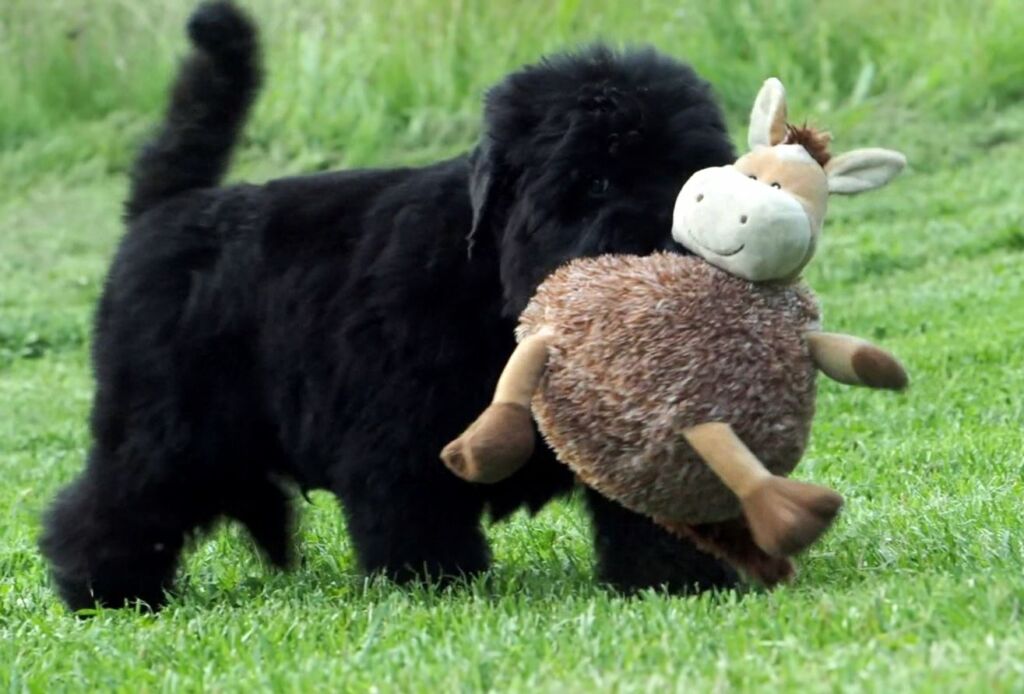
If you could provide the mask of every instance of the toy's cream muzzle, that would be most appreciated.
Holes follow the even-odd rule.
[[[691,251],[724,270],[752,281],[762,281],[789,278],[800,270],[808,258],[816,231],[804,207],[790,194],[747,176],[731,165],[700,170],[688,180],[677,199],[674,212],[673,238]]]

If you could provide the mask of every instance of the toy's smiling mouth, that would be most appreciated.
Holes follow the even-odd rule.
[[[713,251],[717,255],[721,257],[727,257],[735,255],[744,249],[745,244],[741,244],[733,250],[726,252]]]
[[[692,229],[688,228],[687,233],[695,245],[706,251],[710,252],[719,257],[730,257],[735,255],[742,251],[745,247],[745,244],[741,244],[735,248],[727,251],[719,251],[712,248],[706,244],[701,242]]]

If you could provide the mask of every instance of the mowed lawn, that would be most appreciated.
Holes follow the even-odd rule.
[[[875,145],[903,149],[912,162],[906,174],[879,193],[833,201],[821,248],[806,277],[821,296],[827,328],[866,336],[901,356],[913,385],[901,396],[822,383],[813,442],[796,476],[831,485],[848,501],[833,531],[801,560],[797,582],[770,593],[754,590],[684,599],[655,593],[622,598],[593,583],[589,525],[581,506],[571,499],[490,528],[496,563],[490,575],[450,589],[402,588],[360,575],[335,501],[323,493],[301,503],[301,567],[285,575],[263,566],[245,535],[230,525],[197,543],[182,568],[180,589],[158,616],[110,609],[76,620],[56,601],[35,546],[42,508],[83,464],[92,384],[88,361],[91,314],[117,237],[125,164],[155,115],[183,41],[179,27],[189,2],[146,9],[122,0],[8,0],[0,9],[0,421],[0,681],[3,691],[317,691],[1024,691],[1024,167],[1024,21],[1019,3],[797,2],[695,3],[663,0],[509,5],[413,0],[393,15],[366,0],[263,1],[248,3],[269,25],[270,82],[232,177],[256,178],[333,166],[426,161],[472,143],[482,88],[506,70],[549,49],[604,35],[616,40],[648,41],[690,60],[716,84],[742,143],[745,112],[763,77],[777,73],[791,90],[793,116],[833,128],[838,149]]]

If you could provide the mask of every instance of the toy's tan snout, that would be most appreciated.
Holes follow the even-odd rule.
[[[730,166],[702,170],[690,178],[678,196],[674,213],[673,238],[693,252],[726,271],[752,281],[761,281],[786,278],[798,271],[806,259],[813,240],[813,232],[806,211],[792,195],[750,178]]]

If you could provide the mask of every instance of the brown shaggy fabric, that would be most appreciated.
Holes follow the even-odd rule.
[[[554,328],[547,371],[532,405],[542,435],[586,484],[633,510],[676,523],[703,524],[735,518],[742,513],[737,499],[695,454],[679,433],[686,427],[709,421],[727,422],[770,471],[785,475],[795,467],[805,448],[814,412],[815,372],[802,332],[818,328],[819,313],[816,300],[806,285],[753,284],[723,272],[698,258],[667,253],[648,256],[604,256],[573,261],[548,277],[522,315],[517,335],[521,340],[546,324]]]

